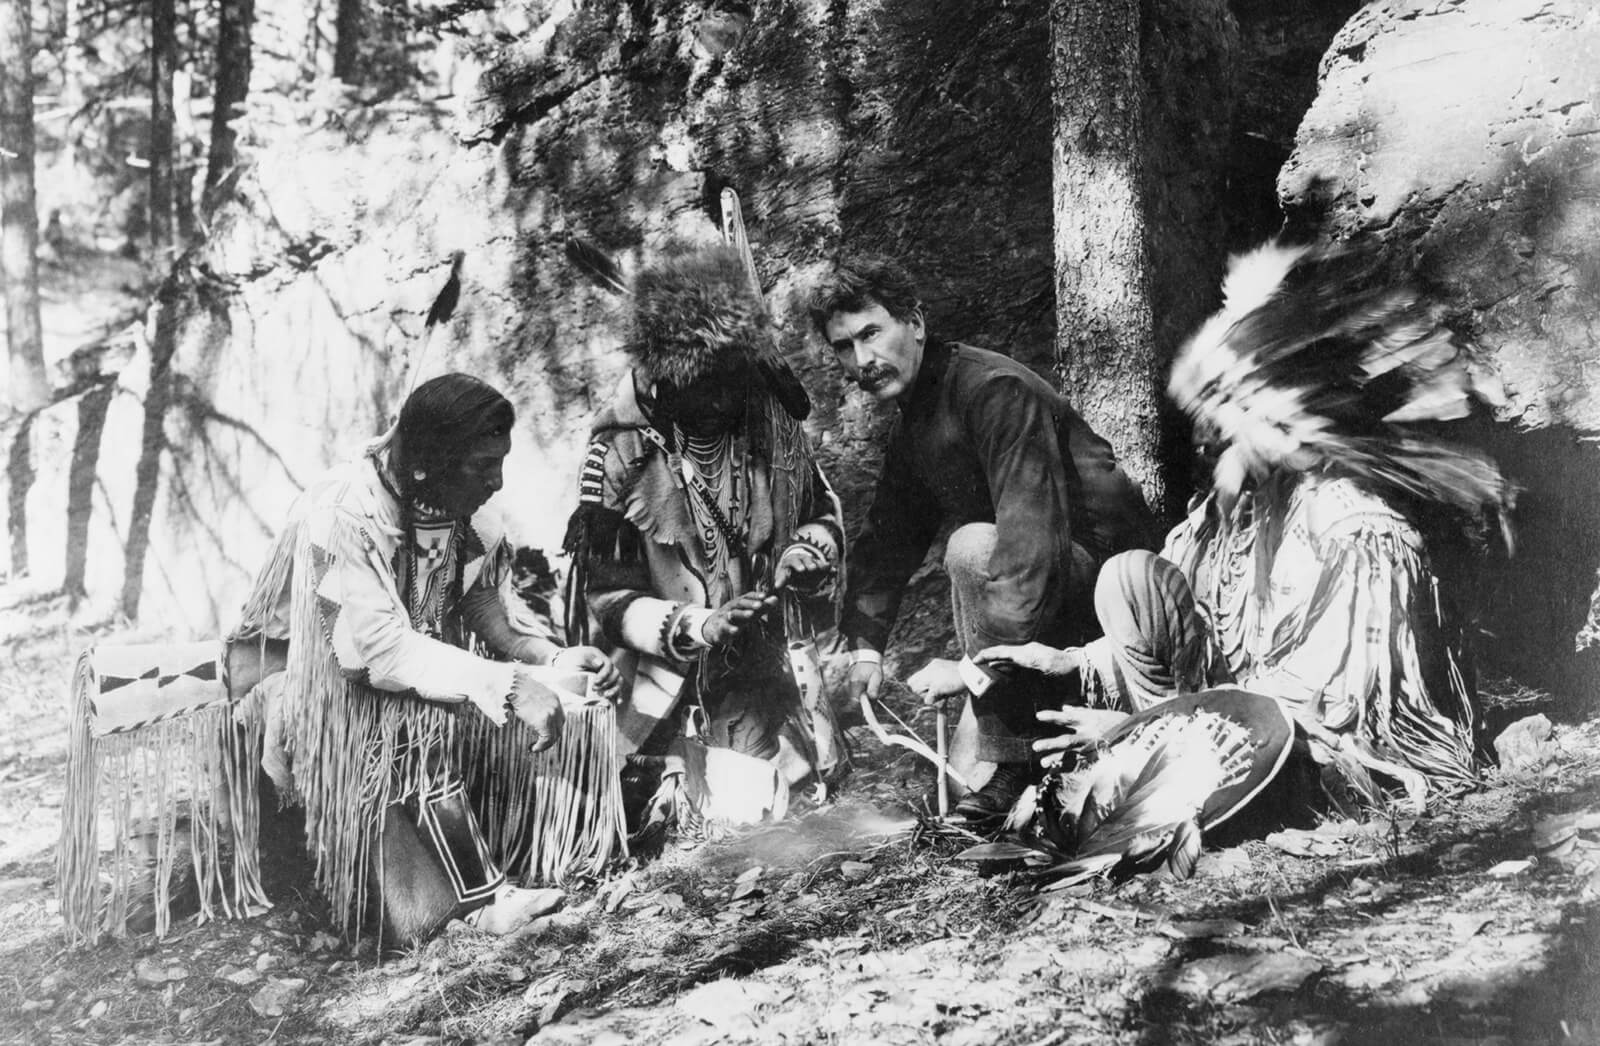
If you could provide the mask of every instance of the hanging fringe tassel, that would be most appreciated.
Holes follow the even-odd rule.
[[[457,762],[467,776],[469,794],[474,796],[481,825],[496,857],[514,882],[562,884],[573,876],[599,874],[611,861],[628,856],[620,777],[622,762],[617,748],[615,710],[607,703],[575,702],[564,705],[565,721],[560,740],[548,751],[530,755],[527,748],[536,738],[524,724],[514,719],[501,728],[481,719],[461,731]]]
[[[369,908],[369,890],[376,846],[388,807],[424,792],[453,744],[456,718],[453,707],[378,691],[347,679],[338,667],[318,607],[312,542],[303,539],[295,542],[284,703],[284,736],[294,770],[292,798],[304,805],[307,846],[315,861],[314,883],[329,901],[334,920],[353,937],[359,935]]]
[[[261,732],[233,724],[232,707],[219,683],[193,682],[185,693],[214,694],[206,703],[167,708],[148,720],[103,728],[100,705],[120,699],[104,692],[97,660],[108,656],[120,662],[142,658],[159,681],[163,653],[190,651],[190,647],[167,647],[91,649],[80,656],[73,677],[68,761],[56,871],[62,912],[70,942],[93,944],[103,935],[127,936],[130,915],[146,898],[153,909],[154,933],[163,938],[171,927],[174,878],[181,866],[193,875],[202,922],[220,913],[235,918],[267,903],[260,885],[257,839],[259,803],[254,767]],[[100,819],[106,815],[113,845],[108,869],[101,871]],[[142,699],[162,685],[141,680],[144,686],[125,692]]]

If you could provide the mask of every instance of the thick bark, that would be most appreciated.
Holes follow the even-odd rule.
[[[335,78],[349,85],[359,85],[362,80],[360,49],[362,30],[362,0],[338,0],[335,27],[336,33],[333,72]]]
[[[220,0],[218,14],[215,90],[208,160],[205,182],[205,199],[214,207],[216,190],[237,164],[237,134],[231,123],[239,114],[247,98],[252,65],[252,32],[254,17],[254,0]]]
[[[1068,393],[1091,426],[1112,443],[1129,473],[1142,484],[1154,507],[1163,507],[1166,487],[1158,458],[1161,396],[1151,303],[1151,273],[1146,211],[1140,176],[1145,139],[1140,68],[1141,13],[1139,0],[1053,0],[1051,15],[1052,86],[1055,110],[1053,181],[1057,351]]]
[[[1164,397],[1165,375],[1175,350],[1217,305],[1229,201],[1223,175],[1230,150],[1238,29],[1225,0],[1100,0],[1083,3],[1058,0],[1052,5],[1052,57],[1056,124],[1053,149],[1057,355],[1069,392],[1095,429],[1111,440],[1157,510],[1171,518],[1185,502],[1189,480],[1187,426]]]
[[[150,230],[152,251],[158,260],[167,260],[174,242],[173,235],[175,208],[174,177],[174,106],[173,83],[177,57],[175,0],[151,0],[151,109],[149,186]]]
[[[50,390],[44,366],[37,265],[39,236],[34,171],[35,144],[32,95],[30,5],[26,2],[10,2],[0,6],[0,143],[5,151],[0,153],[0,278],[4,285],[9,361],[9,389],[6,398],[13,409],[26,413],[49,402]]]

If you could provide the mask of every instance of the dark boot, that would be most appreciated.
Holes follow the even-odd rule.
[[[954,805],[952,813],[971,822],[987,822],[1000,820],[1008,814],[1018,798],[1031,781],[1030,765],[1025,762],[998,764],[988,782],[978,790],[970,792]]]

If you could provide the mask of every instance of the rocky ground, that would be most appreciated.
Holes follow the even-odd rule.
[[[1532,717],[1515,727],[1523,741],[1480,789],[1421,819],[1389,814],[1213,843],[1194,878],[1177,883],[1156,875],[1049,891],[1021,867],[957,860],[975,839],[926,817],[927,769],[855,727],[857,766],[838,800],[782,824],[683,845],[569,887],[566,907],[513,938],[491,938],[458,922],[429,944],[379,963],[369,943],[341,943],[310,894],[280,880],[273,910],[246,921],[181,922],[163,942],[141,937],[79,950],[65,946],[54,896],[53,850],[61,800],[66,688],[75,651],[107,631],[75,628],[63,608],[48,599],[7,607],[0,681],[0,945],[0,1041],[11,1043],[900,1043],[1563,1043],[1600,1041],[1600,905],[1600,722],[1557,723],[1546,737]]]

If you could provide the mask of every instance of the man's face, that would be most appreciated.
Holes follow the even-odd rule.
[[[673,419],[685,433],[699,437],[715,437],[738,429],[744,421],[746,395],[741,381],[700,381],[681,389],[659,388],[657,394],[668,406]]]
[[[456,518],[470,517],[500,489],[503,483],[502,465],[511,447],[509,434],[496,434],[482,437],[472,443],[457,465],[438,478],[431,492],[431,499],[437,508]]]
[[[919,308],[908,321],[897,320],[881,305],[875,303],[859,311],[834,313],[825,324],[824,335],[850,380],[881,402],[895,401],[906,395],[914,385],[922,361],[926,328]]]

